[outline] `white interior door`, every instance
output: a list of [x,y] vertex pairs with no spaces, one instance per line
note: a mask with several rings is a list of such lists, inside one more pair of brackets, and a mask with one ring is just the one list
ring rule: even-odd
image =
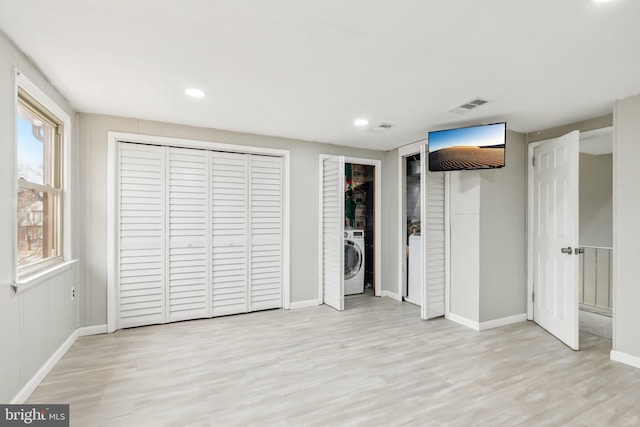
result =
[[167,241],[168,245],[167,300],[168,321],[175,321],[200,318],[210,316],[209,253],[210,230],[209,217],[209,158],[199,150],[169,147],[168,151],[167,172],[168,180],[167,184],[168,192],[167,215],[168,230]]
[[445,201],[445,172],[428,172],[425,167],[427,156],[425,152],[425,160],[421,162],[422,174],[427,178],[423,184],[426,188],[423,207],[422,224],[424,224],[421,235],[422,239],[423,259],[423,287],[422,291],[423,299],[421,303],[421,318],[429,319],[445,315],[446,248],[445,227],[446,210]]
[[344,159],[341,155],[322,159],[322,196],[321,200],[322,224],[322,279],[323,299],[324,303],[338,310],[344,310],[344,222],[345,218],[344,207],[344,188],[345,182]]
[[578,203],[579,132],[575,131],[562,137],[546,141],[535,147],[534,152],[533,177],[534,207],[533,278],[534,292],[533,299],[534,321],[547,330],[574,350],[578,350],[578,269],[579,257],[574,254],[578,243],[579,218]]

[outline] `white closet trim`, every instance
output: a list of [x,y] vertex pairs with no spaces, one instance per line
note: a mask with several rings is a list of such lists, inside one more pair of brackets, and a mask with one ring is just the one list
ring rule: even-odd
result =
[[290,154],[289,150],[284,150],[261,147],[239,145],[197,140],[147,135],[130,133],[112,132],[108,132],[108,138],[109,144],[119,141],[141,143],[156,145],[177,147],[201,149],[216,151],[232,152],[246,154],[259,154],[283,157],[288,157]]

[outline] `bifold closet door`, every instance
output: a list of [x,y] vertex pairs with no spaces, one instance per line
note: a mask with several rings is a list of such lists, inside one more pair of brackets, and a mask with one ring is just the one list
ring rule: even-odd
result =
[[278,157],[273,157],[258,155],[250,155],[250,162],[250,270],[250,276],[249,311],[277,308],[282,308],[282,169],[282,159]]
[[212,256],[212,297],[213,315],[231,314],[282,307],[282,158],[267,156],[217,152],[211,154],[211,192]]
[[126,143],[121,143],[119,153],[119,262],[118,311],[118,328],[131,327],[165,322],[165,245],[166,186],[165,181],[165,147]]
[[248,183],[249,155],[244,154],[212,152],[210,156],[211,231],[212,241],[211,267],[212,311],[213,316],[241,313],[249,311],[248,300],[248,285],[249,189]]
[[328,305],[338,310],[344,310],[344,215],[344,158],[340,156],[323,159],[322,170],[322,267],[323,302]]
[[422,314],[423,320],[445,315],[445,272],[446,268],[445,226],[445,172],[425,172],[426,179],[425,225],[422,235],[425,240],[423,253],[425,253],[423,260],[425,264],[424,275],[425,289],[423,289]]
[[167,321],[175,321],[208,317],[211,311],[209,277],[209,169],[208,151],[177,148],[166,148],[168,152],[168,165],[167,169],[168,183],[168,229],[167,242],[168,252]]
[[119,233],[118,328],[128,327],[231,314],[282,307],[283,266],[282,161],[280,157],[220,152],[129,143],[119,143]]

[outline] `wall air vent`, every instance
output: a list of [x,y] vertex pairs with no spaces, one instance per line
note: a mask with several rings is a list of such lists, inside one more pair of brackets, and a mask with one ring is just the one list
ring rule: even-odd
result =
[[472,110],[489,102],[488,100],[478,97],[471,100],[460,105],[454,107],[446,111],[458,114],[463,114]]

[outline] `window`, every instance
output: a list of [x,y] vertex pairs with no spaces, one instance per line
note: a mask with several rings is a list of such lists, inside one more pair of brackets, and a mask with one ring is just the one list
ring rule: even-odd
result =
[[21,88],[18,90],[17,115],[17,254],[18,276],[25,276],[62,261],[62,185],[62,122]]

